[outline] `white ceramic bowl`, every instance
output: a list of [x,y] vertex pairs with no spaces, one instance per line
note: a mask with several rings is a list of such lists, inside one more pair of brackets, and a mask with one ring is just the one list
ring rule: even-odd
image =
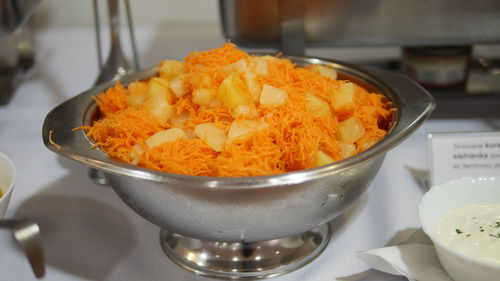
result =
[[500,280],[500,266],[465,255],[451,248],[444,244],[438,239],[437,230],[437,226],[442,217],[449,211],[455,208],[472,203],[489,203],[500,204],[500,177],[466,177],[464,178],[455,180],[433,187],[424,195],[422,200],[418,207],[419,218],[424,231],[433,241],[439,258],[444,268],[455,281],[470,281],[474,280],[489,281],[496,281]]
[[0,189],[3,195],[0,199],[0,218],[4,218],[10,199],[14,185],[16,173],[14,165],[12,161],[4,154],[0,152]]

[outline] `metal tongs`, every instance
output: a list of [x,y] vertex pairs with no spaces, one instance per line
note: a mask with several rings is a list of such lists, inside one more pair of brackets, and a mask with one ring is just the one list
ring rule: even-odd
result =
[[[100,67],[100,72],[96,80],[94,86],[112,80],[118,80],[122,77],[134,71],[140,70],[133,28],[133,24],[129,1],[130,0],[124,0],[126,10],[129,33],[131,43],[131,47],[133,54],[134,66],[131,67],[124,55],[121,46],[119,34],[120,26],[118,0],[108,0],[108,10],[110,30],[110,36],[111,42],[109,55],[105,63],[103,63],[99,14],[98,4],[97,0],[93,1],[94,10],[95,28],[98,59],[98,63]],[[107,185],[107,181],[103,173],[96,169],[90,168],[89,171],[89,177],[96,183],[102,185]]]

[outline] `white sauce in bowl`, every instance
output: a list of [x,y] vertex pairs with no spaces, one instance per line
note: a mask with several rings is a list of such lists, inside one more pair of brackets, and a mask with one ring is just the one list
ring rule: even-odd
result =
[[437,233],[440,240],[446,245],[467,256],[473,257],[500,265],[500,204],[470,204],[453,209],[443,216],[438,225]]

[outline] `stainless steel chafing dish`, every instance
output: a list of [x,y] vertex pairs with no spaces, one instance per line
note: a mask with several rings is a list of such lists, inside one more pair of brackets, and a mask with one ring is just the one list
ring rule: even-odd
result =
[[[359,198],[372,182],[380,167],[387,152],[414,132],[431,113],[435,105],[433,98],[420,86],[403,76],[372,68],[360,68],[340,62],[306,57],[288,57],[299,65],[322,64],[332,66],[339,74],[340,79],[352,80],[384,95],[393,102],[396,109],[392,125],[387,135],[376,145],[356,156],[318,168],[268,176],[235,178],[199,177],[163,173],[130,165],[111,159],[99,149],[91,149],[92,142],[82,130],[73,130],[73,128],[90,124],[95,118],[97,110],[93,97],[114,84],[113,80],[82,93],[58,106],[47,115],[43,127],[43,139],[46,146],[55,153],[104,172],[112,188],[131,208],[148,220],[162,228],[160,242],[167,255],[180,265],[200,274],[225,278],[253,278],[279,275],[307,264],[325,248],[330,238],[330,230],[328,222],[340,215]],[[151,77],[157,73],[157,69],[153,68],[124,77],[121,81],[124,85],[136,80]]]
[[401,0],[397,1],[389,0],[366,1],[360,0],[219,0],[221,24],[224,37],[241,46],[276,48],[287,54],[304,54],[306,47],[397,46],[441,46],[498,43],[500,39],[500,18],[498,14],[500,7],[497,0],[481,0],[474,3],[467,0]]

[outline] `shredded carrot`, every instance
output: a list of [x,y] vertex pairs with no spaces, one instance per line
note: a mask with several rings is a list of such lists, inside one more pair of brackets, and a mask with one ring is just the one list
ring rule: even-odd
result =
[[[185,175],[234,177],[268,175],[314,167],[319,150],[337,161],[344,158],[340,142],[347,142],[358,153],[368,149],[385,135],[392,121],[393,106],[382,94],[370,92],[354,83],[353,100],[351,106],[334,109],[337,101],[333,93],[350,81],[333,79],[307,68],[299,67],[287,59],[276,57],[259,57],[250,55],[228,42],[218,48],[189,54],[182,63],[182,72],[177,74],[182,84],[173,80],[164,82],[170,88],[162,90],[148,88],[149,81],[137,81],[128,89],[118,82],[95,98],[101,115],[100,119],[87,127],[82,127],[98,146],[112,157],[125,162],[160,171]],[[249,120],[263,126],[233,140],[225,139],[222,151],[213,147],[211,143],[196,133],[197,125],[211,123],[228,137],[232,124],[238,120]],[[228,108],[217,94],[220,86],[233,73],[242,83],[244,106],[248,113],[237,115],[234,108]],[[270,106],[251,98],[251,85],[247,77],[254,77],[260,92],[264,84],[286,92],[286,101],[282,104]],[[348,142],[339,137],[339,125],[344,121],[354,116],[364,128],[364,134]],[[181,128],[186,137],[166,141],[160,144],[151,145],[153,134],[173,128]],[[321,115],[315,114],[306,96],[312,94],[326,106],[327,114]],[[127,96],[134,95],[134,101],[146,102],[148,106],[130,105]],[[156,109],[150,104],[159,95],[169,103],[161,102]],[[259,58],[265,61],[265,70],[256,70],[256,62]],[[207,96],[209,102],[200,102],[199,89]],[[160,72],[167,67],[168,63],[160,63]],[[255,76],[246,76],[251,71]],[[248,104],[249,98],[253,103]]]
[[107,116],[124,109],[128,107],[126,100],[127,91],[118,80],[114,87],[111,87],[101,94],[95,98],[100,110],[100,112],[103,116]]

